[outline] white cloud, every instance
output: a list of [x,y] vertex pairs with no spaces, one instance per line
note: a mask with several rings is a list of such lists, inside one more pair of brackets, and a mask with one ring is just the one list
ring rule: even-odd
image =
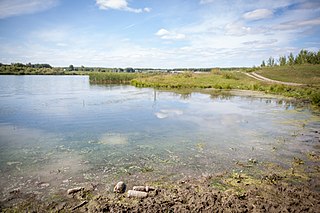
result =
[[257,47],[262,46],[264,47],[268,45],[272,45],[276,43],[279,40],[275,39],[268,39],[266,40],[256,40],[243,42],[244,45],[253,46]]
[[51,8],[57,5],[57,0],[31,0],[27,1],[23,0],[1,0],[0,3],[0,19],[6,18],[8,17],[21,15],[26,14],[30,14],[46,10]]
[[151,12],[152,9],[147,7],[143,9],[145,13],[146,12]]
[[171,32],[165,29],[161,29],[156,33],[154,34],[158,36],[162,39],[169,40],[181,40],[186,38],[185,34],[178,33],[174,32]]
[[170,34],[170,32],[168,30],[164,29],[160,29],[156,34],[156,35],[161,37],[162,36]]
[[152,9],[147,7],[145,8],[133,8],[128,6],[128,4],[127,0],[96,0],[96,4],[98,5],[100,9],[105,10],[111,9],[116,10],[121,10],[135,13],[150,12],[151,10]]
[[295,30],[306,27],[311,27],[315,26],[320,25],[320,18],[316,18],[316,19],[303,20],[299,20],[282,23],[278,25],[273,27],[273,29],[278,30]]
[[246,26],[241,23],[237,22],[232,23],[228,24],[227,24],[225,28],[225,33],[226,35],[235,36],[243,36],[248,34],[252,32],[252,30],[251,28]]
[[271,10],[267,9],[256,9],[258,10],[251,11],[244,14],[243,17],[248,20],[258,20],[262,19],[269,18],[273,15],[273,12]]

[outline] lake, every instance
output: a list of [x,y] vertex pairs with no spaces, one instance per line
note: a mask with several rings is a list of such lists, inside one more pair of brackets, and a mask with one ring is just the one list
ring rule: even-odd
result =
[[142,183],[153,180],[176,180],[186,177],[197,177],[203,175],[233,170],[237,171],[244,170],[236,164],[252,159],[259,164],[265,162],[276,163],[289,168],[294,156],[305,158],[304,153],[313,151],[318,139],[312,133],[320,129],[319,114],[314,113],[306,106],[299,107],[287,100],[261,95],[234,95],[205,92],[181,93],[155,90],[150,88],[137,88],[127,85],[90,85],[88,76],[0,76],[0,185],[2,198],[17,188],[24,192],[52,193],[57,190],[63,190],[86,183],[98,183],[109,189],[117,180],[134,181]]

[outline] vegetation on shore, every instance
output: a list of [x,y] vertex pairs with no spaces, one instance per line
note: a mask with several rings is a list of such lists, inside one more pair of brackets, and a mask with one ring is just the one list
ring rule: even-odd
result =
[[[91,83],[130,83],[135,86],[140,87],[148,87],[172,89],[203,89],[207,88],[231,90],[232,89],[262,91],[271,94],[276,94],[299,99],[304,101],[308,101],[315,105],[320,106],[320,51],[316,52],[301,50],[298,55],[293,56],[292,52],[289,56],[280,56],[277,62],[272,56],[267,60],[267,64],[264,60],[260,67],[246,68],[235,68],[225,69],[215,68],[210,70],[206,68],[200,69],[179,69],[165,70],[122,68],[88,68],[83,66],[79,67],[74,66],[55,68],[48,64],[25,64],[17,63],[9,65],[0,64],[0,74],[21,75],[89,75]],[[253,71],[269,79],[280,81],[304,84],[303,86],[297,86],[285,85],[277,83],[259,81],[246,75],[246,72],[253,72]]]
[[[261,91],[272,94],[282,95],[308,101],[315,105],[320,106],[320,83],[319,79],[320,73],[320,65],[300,65],[298,66],[282,68],[276,67],[271,67],[259,69],[256,71],[267,77],[274,79],[274,74],[276,77],[278,72],[281,80],[289,82],[305,83],[305,86],[291,86],[279,84],[258,81],[246,75],[243,70],[225,72],[215,69],[210,73],[198,74],[188,72],[179,74],[161,74],[153,76],[136,78],[131,81],[132,85],[139,87],[172,88],[170,89],[181,88],[203,88],[226,89],[228,90],[233,89],[248,90]],[[291,74],[290,70],[295,70]],[[266,73],[270,73],[268,77]]]
[[33,64],[29,63],[29,64],[16,63],[9,65],[1,64],[0,62],[0,75],[86,75],[89,73],[86,71],[81,71],[71,70],[64,68],[52,67],[51,65],[47,64]]
[[138,78],[139,74],[140,75],[142,74],[134,73],[124,73],[106,72],[92,72],[94,73],[89,73],[89,77],[91,82],[96,83],[130,83],[132,79]]
[[260,74],[265,77],[268,78],[275,80],[286,82],[291,82],[305,84],[312,86],[320,86],[320,65],[316,65],[304,64],[306,65],[292,66],[286,66],[268,67],[264,67],[256,71],[256,73]]

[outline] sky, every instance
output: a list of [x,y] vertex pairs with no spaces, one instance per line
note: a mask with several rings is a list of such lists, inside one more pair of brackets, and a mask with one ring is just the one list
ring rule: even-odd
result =
[[16,63],[47,63],[53,66],[64,66],[113,67],[158,68],[196,68],[254,66],[259,66],[262,61],[272,56],[276,58],[283,55],[296,54],[302,49],[313,51],[318,51],[320,47],[320,0],[315,0],[0,0],[0,62],[5,64]]

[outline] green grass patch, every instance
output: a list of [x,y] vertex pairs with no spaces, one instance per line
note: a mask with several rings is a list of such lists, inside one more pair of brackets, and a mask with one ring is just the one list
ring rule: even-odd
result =
[[192,73],[170,74],[161,74],[147,77],[143,78],[135,79],[131,81],[132,85],[139,87],[144,87],[167,88],[205,88],[228,89],[250,89],[251,85],[256,83],[256,81],[247,76],[243,73],[237,72],[232,72],[226,73],[220,72],[216,73],[210,73],[196,74]]
[[[300,70],[297,75],[295,75],[300,77],[289,77],[285,80],[288,82],[292,81],[297,82],[292,80],[294,78],[298,78],[301,80],[297,83],[305,83],[305,86],[291,86],[259,81],[247,76],[244,72],[238,71],[223,71],[215,70],[210,73],[205,73],[197,74],[189,72],[177,74],[159,74],[147,76],[140,76],[131,80],[131,84],[138,87],[151,87],[165,89],[202,89],[206,88],[223,89],[229,90],[234,89],[261,91],[271,94],[282,95],[288,97],[296,98],[301,100],[308,101],[316,106],[320,106],[320,84],[315,80],[318,74],[312,77],[311,72],[320,73],[317,71],[320,66],[316,65],[302,65],[297,67],[296,70]],[[264,75],[265,72],[270,71],[275,72],[276,69],[280,69],[280,67],[275,68],[268,68],[258,71],[265,76],[270,78],[272,77]],[[288,70],[284,70],[282,76],[289,72]],[[299,72],[306,72],[305,76]],[[272,78],[272,79],[285,81],[282,79],[278,79]]]
[[285,66],[269,67],[265,67],[255,72],[262,75],[263,76],[271,79],[280,81],[289,82],[299,83],[311,85],[316,85],[320,86],[320,65],[316,65],[306,64],[305,65]]
[[97,83],[128,83],[135,78],[137,78],[139,74],[135,73],[123,73],[105,72],[93,72],[95,73],[90,73],[89,76],[90,82]]

